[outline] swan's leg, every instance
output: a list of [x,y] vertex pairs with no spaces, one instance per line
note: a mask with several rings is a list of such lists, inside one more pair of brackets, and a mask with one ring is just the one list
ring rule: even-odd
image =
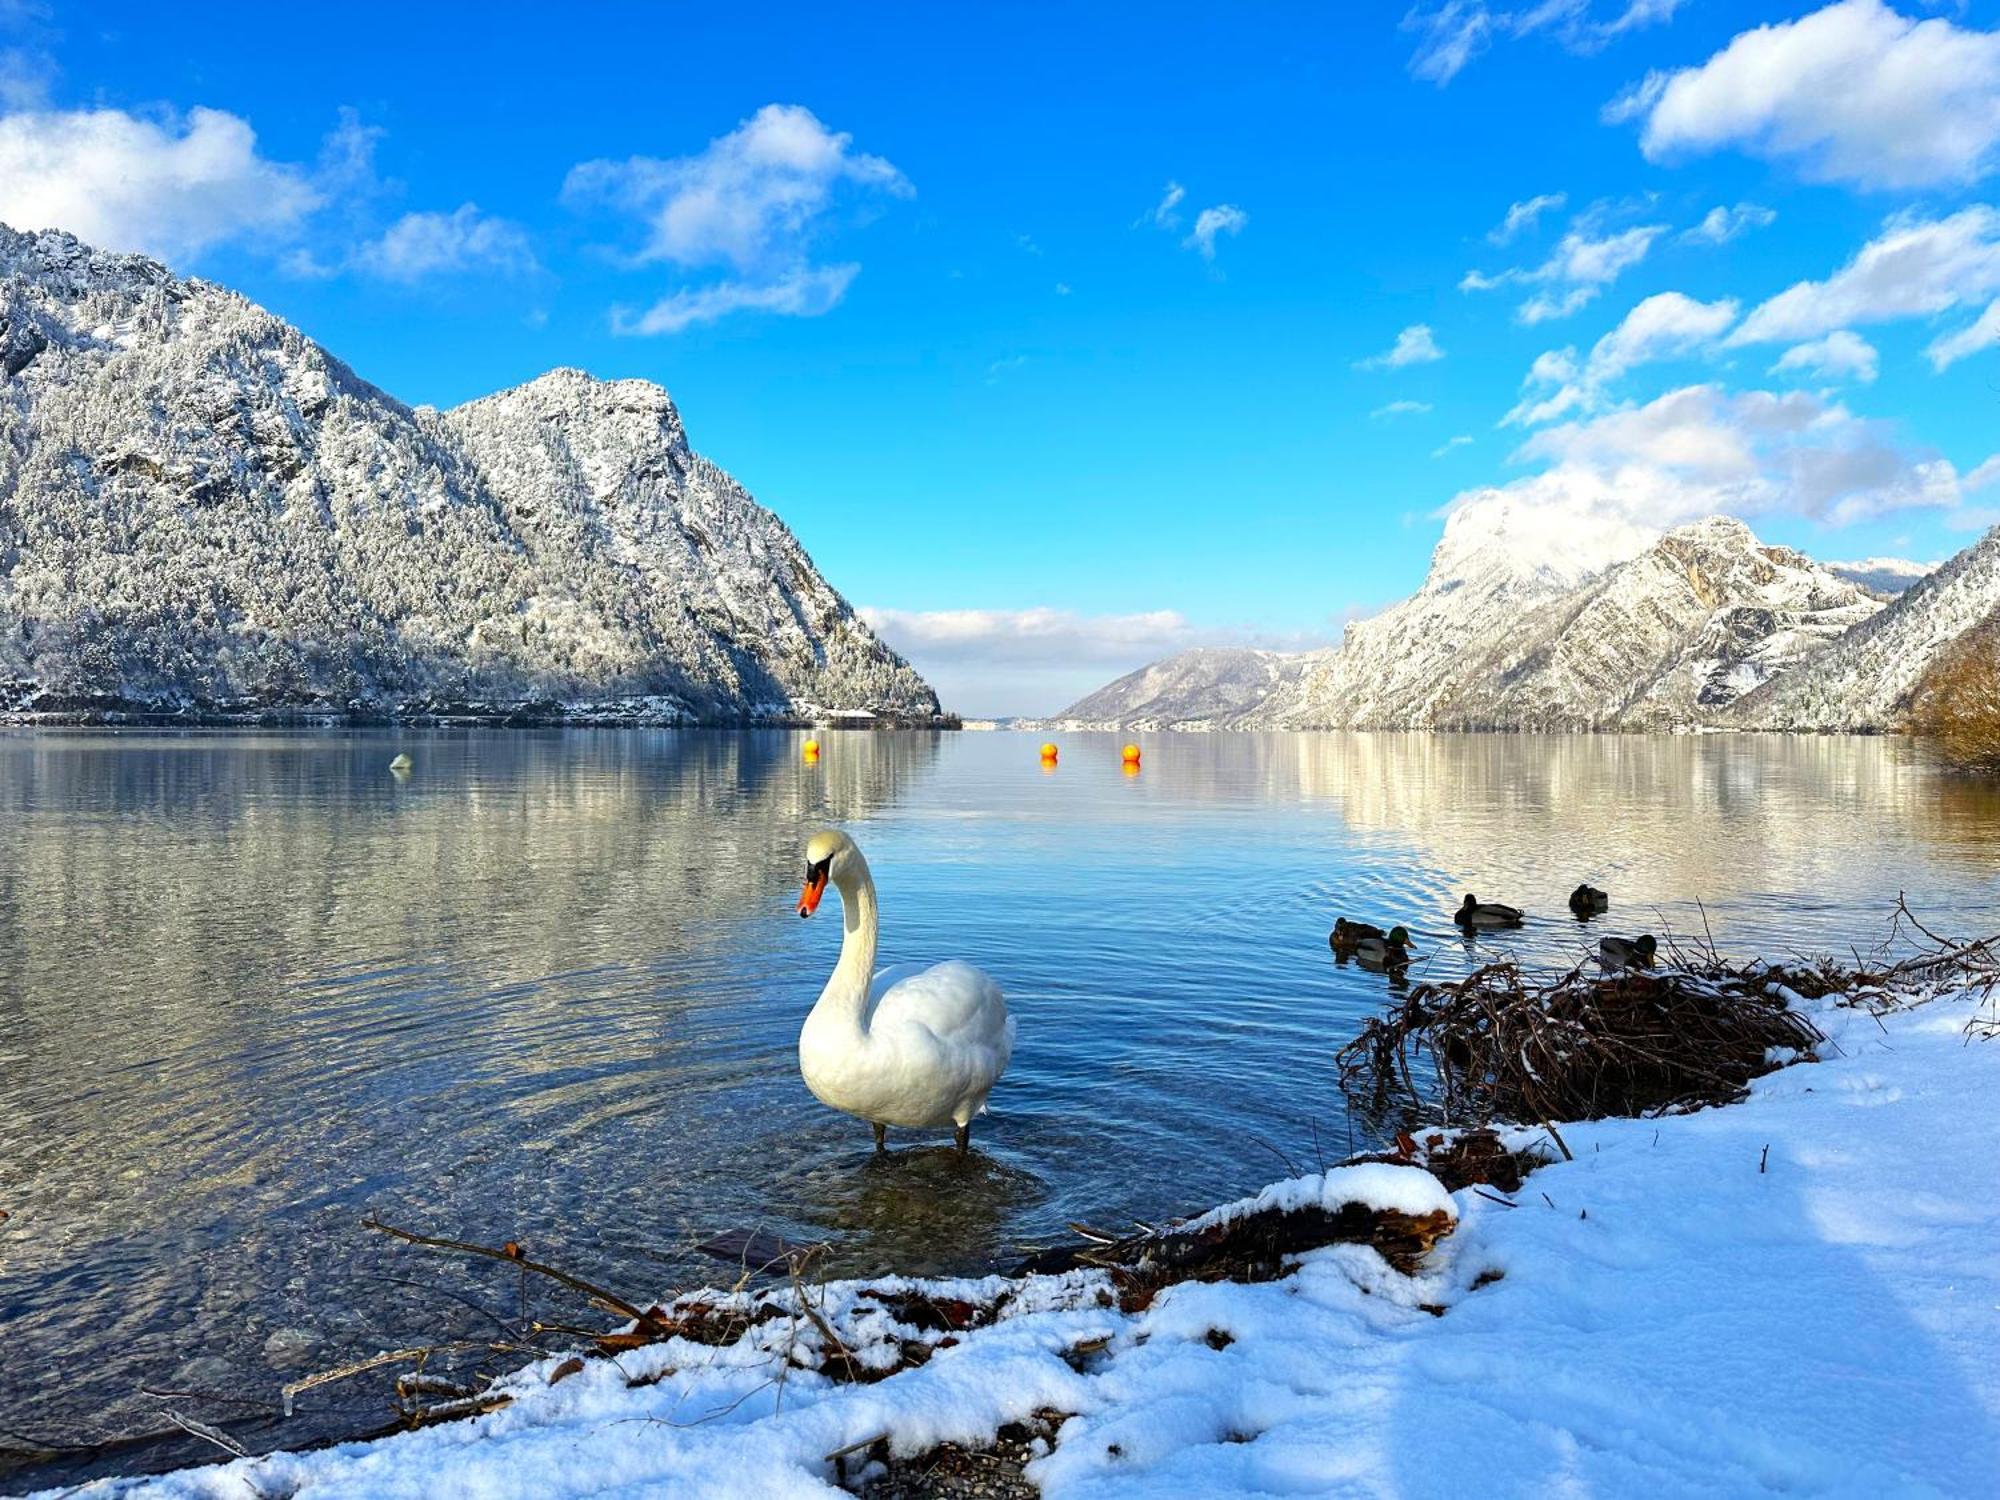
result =
[[886,1152],[886,1126],[878,1121],[872,1124],[875,1151],[879,1154]]
[[955,1143],[958,1153],[963,1156],[969,1153],[969,1123],[962,1123],[955,1126]]

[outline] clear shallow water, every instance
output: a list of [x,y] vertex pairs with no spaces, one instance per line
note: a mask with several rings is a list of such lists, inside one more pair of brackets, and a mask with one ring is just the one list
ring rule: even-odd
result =
[[[1324,936],[1335,913],[1411,923],[1433,955],[1417,974],[1451,975],[1501,953],[1567,964],[1587,945],[1562,903],[1580,878],[1612,891],[1602,930],[1702,931],[1737,955],[1873,944],[1898,891],[1947,929],[2000,927],[2000,795],[1935,775],[1882,739],[1147,735],[1143,774],[1122,776],[1111,736],[1068,736],[1053,774],[1020,735],[831,735],[817,767],[801,764],[798,735],[610,731],[471,734],[0,734],[0,1395],[0,1444],[82,1442],[155,1428],[161,1405],[228,1420],[258,1449],[367,1428],[387,1416],[379,1386],[308,1396],[295,1419],[143,1389],[221,1393],[271,1405],[282,1382],[381,1349],[491,1331],[453,1293],[513,1313],[513,1278],[397,1246],[357,1227],[363,1215],[492,1244],[509,1239],[636,1297],[719,1275],[690,1243],[736,1225],[834,1240],[838,1271],[986,1269],[1063,1235],[1062,1224],[1184,1212],[1371,1139],[1342,1109],[1331,1054],[1382,1001],[1384,980],[1331,962]],[[804,834],[823,820],[856,833],[882,887],[884,963],[962,956],[994,973],[1020,1022],[1020,1046],[966,1168],[910,1132],[872,1161],[867,1127],[819,1107],[796,1076],[795,1033],[836,955],[839,922],[793,915]],[[1465,889],[1533,912],[1527,931],[1460,944],[1448,914]],[[10,1472],[0,1450],[0,1491],[98,1472],[73,1462]],[[189,1444],[122,1454],[113,1468],[209,1456]],[[416,762],[405,781],[387,771],[398,749]]]

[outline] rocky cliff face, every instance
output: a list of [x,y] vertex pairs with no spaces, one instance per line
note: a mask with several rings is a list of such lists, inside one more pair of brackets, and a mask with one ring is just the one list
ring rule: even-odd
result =
[[1912,695],[1928,671],[1969,632],[2000,621],[2000,528],[1995,529],[1900,594],[1895,600],[1800,669],[1745,696],[1730,715],[1730,723],[1761,729],[1832,731],[1877,730],[1897,727],[1909,706]]
[[0,694],[0,711],[191,713],[470,711],[660,721],[723,721],[847,709],[926,719],[939,711],[931,689],[863,625],[779,520],[689,447],[676,410],[659,387],[562,371],[447,413],[406,406],[368,384],[296,329],[222,287],[173,276],[146,258],[96,253],[65,234],[0,231]]
[[1790,549],[1763,545],[1740,520],[1716,517],[1671,531],[1641,555],[1618,565],[1573,593],[1527,614],[1487,651],[1469,653],[1451,692],[1432,707],[1428,722],[1435,727],[1552,730],[1653,730],[1709,723],[1733,701],[1809,659],[1883,607],[1879,598]]

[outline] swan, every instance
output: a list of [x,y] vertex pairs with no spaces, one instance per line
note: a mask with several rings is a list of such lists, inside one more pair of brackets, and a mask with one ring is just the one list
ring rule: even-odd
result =
[[800,1070],[809,1089],[821,1102],[872,1124],[877,1152],[886,1150],[886,1126],[933,1127],[953,1123],[958,1152],[969,1151],[969,1126],[1008,1064],[1017,1030],[998,985],[979,969],[955,960],[891,976],[874,972],[878,930],[876,890],[866,862],[853,840],[837,830],[814,833],[805,848],[806,872],[798,907],[801,919],[813,915],[829,883],[840,892],[845,931],[839,961],[802,1028],[799,1042]]
[[1517,908],[1496,902],[1479,902],[1473,894],[1467,894],[1462,905],[1455,914],[1454,920],[1459,926],[1467,928],[1517,928],[1523,925],[1523,913]]

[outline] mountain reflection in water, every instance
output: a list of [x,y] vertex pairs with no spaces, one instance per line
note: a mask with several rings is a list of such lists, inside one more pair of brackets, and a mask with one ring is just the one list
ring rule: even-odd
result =
[[[149,1387],[274,1400],[283,1382],[381,1348],[492,1332],[456,1295],[513,1318],[522,1291],[509,1276],[425,1255],[359,1229],[363,1216],[492,1244],[511,1238],[636,1298],[727,1273],[687,1247],[738,1225],[832,1243],[836,1271],[987,1270],[1079,1218],[1110,1223],[1194,1209],[1368,1140],[1335,1090],[1330,1055],[1382,1001],[1384,977],[1332,962],[1324,938],[1336,913],[1414,929],[1418,982],[1500,956],[1569,964],[1604,931],[1703,932],[1737,955],[1872,944],[1899,892],[1947,930],[1994,926],[2000,796],[1933,774],[1896,741],[1759,737],[1145,736],[1142,774],[1120,775],[1117,737],[1065,735],[1059,769],[1044,775],[1028,736],[839,733],[809,766],[791,733],[159,733],[0,734],[0,1208],[1,1444],[86,1442],[159,1425]],[[910,1131],[878,1162],[865,1126],[817,1106],[796,1076],[796,1031],[833,962],[839,927],[792,916],[804,834],[826,820],[857,835],[882,886],[885,963],[964,957],[998,977],[1020,1022],[1020,1046],[965,1164]],[[368,1428],[388,1416],[378,1385],[308,1396],[292,1421],[176,1401],[264,1447]],[[1527,929],[1461,944],[1448,918],[1464,890],[1529,909]],[[74,1460],[10,1471],[0,1446],[0,1489],[36,1487],[100,1469]],[[1584,933],[1563,904],[1580,879],[1609,889],[1613,909]],[[196,1443],[122,1455],[112,1468],[209,1456]],[[537,1288],[530,1304],[579,1316]]]

